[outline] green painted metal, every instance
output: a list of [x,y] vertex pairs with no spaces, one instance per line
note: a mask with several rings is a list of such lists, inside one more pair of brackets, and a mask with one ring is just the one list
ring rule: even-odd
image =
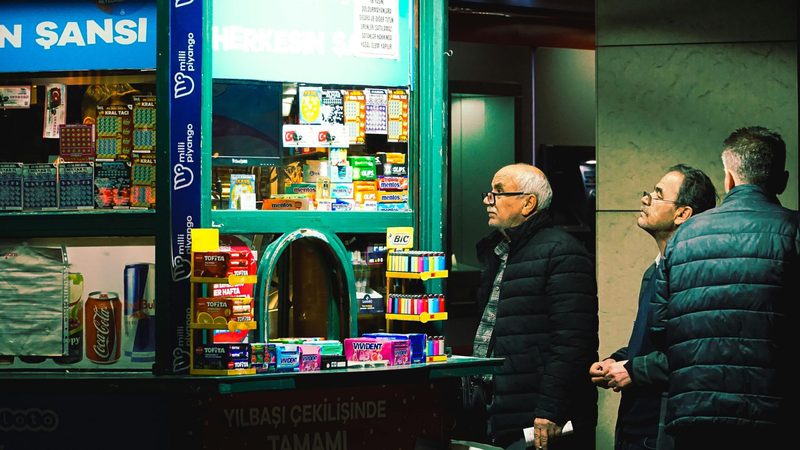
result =
[[[419,194],[420,201],[418,208],[419,225],[418,232],[418,248],[433,251],[444,251],[445,224],[444,209],[447,189],[446,132],[447,127],[446,86],[447,76],[445,58],[447,39],[447,0],[427,0],[419,2],[420,15],[419,42],[419,97],[420,161]],[[433,280],[427,286],[435,292],[441,292],[441,280]]]
[[107,236],[152,236],[157,232],[156,211],[150,210],[94,210],[92,211],[55,211],[51,212],[41,211],[30,212],[26,211],[0,214],[0,227],[3,231],[3,237],[9,238],[16,237],[23,238],[40,237]]
[[201,175],[200,184],[201,188],[200,209],[201,213],[200,222],[202,227],[210,227],[211,221],[210,215],[211,204],[212,167],[211,158],[212,150],[211,146],[212,140],[212,103],[213,99],[212,66],[212,17],[213,0],[204,0],[203,7],[203,30],[202,65],[201,72],[202,76],[201,105],[201,157],[200,168]]
[[306,211],[257,211],[215,210],[211,213],[211,226],[220,229],[220,233],[226,234],[235,233],[283,233],[292,231],[299,228],[311,228],[319,230],[334,230],[338,233],[356,232],[371,233],[385,233],[387,227],[398,226],[413,226],[413,215],[409,212],[328,212]]
[[[171,193],[170,158],[170,112],[167,106],[170,102],[170,78],[169,74],[170,56],[170,2],[157,1],[157,49],[156,72],[156,92],[157,96],[156,125],[158,130],[167,130],[157,132],[156,165],[156,193]],[[156,195],[156,215],[150,219],[155,237],[156,287],[156,299],[166,299],[170,298],[170,286],[172,278],[172,252],[170,238],[170,210],[171,200],[170,195]],[[156,359],[153,372],[158,375],[174,374],[174,370],[172,365],[173,349],[169,347],[170,336],[176,332],[170,325],[174,321],[166,314],[170,308],[161,308],[156,315]],[[109,221],[104,225],[109,228]],[[116,225],[122,221],[114,221]]]
[[[259,330],[260,334],[259,338],[266,342],[269,335],[269,329],[268,312],[266,303],[270,293],[270,283],[274,271],[281,256],[291,243],[300,239],[316,239],[326,244],[344,272],[346,284],[346,295],[348,299],[348,321],[349,337],[357,337],[358,304],[356,296],[355,278],[351,260],[351,256],[338,236],[329,231],[301,228],[284,234],[268,245],[260,260],[258,268],[258,280],[255,291],[255,299],[258,304],[256,322],[264,325]],[[328,338],[339,339],[338,333],[340,320],[335,299],[331,298],[328,307]]]

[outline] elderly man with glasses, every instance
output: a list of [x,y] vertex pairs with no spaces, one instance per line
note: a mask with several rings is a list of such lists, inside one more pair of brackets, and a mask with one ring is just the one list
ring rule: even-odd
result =
[[[491,191],[483,195],[489,225],[496,230],[477,245],[481,271],[481,285],[477,298],[485,308],[474,340],[473,355],[481,357],[501,357],[506,359],[498,373],[481,380],[487,391],[487,437],[493,445],[505,447],[523,437],[523,429],[534,427],[534,447],[541,449],[593,449],[597,416],[597,391],[585,373],[587,367],[597,359],[598,327],[596,284],[593,260],[581,243],[565,232],[554,227],[548,209],[552,196],[550,184],[542,171],[530,164],[513,164],[499,169],[491,183]],[[576,432],[561,437],[561,428],[570,420]]]
[[670,167],[651,192],[642,192],[640,211],[636,216],[637,226],[652,236],[659,251],[654,261],[644,272],[639,293],[638,309],[627,347],[621,348],[604,360],[594,363],[589,370],[592,379],[598,386],[623,392],[617,416],[615,436],[615,450],[645,450],[649,449],[670,450],[672,441],[661,429],[662,394],[666,391],[668,373],[665,353],[655,350],[649,334],[651,324],[650,303],[655,294],[655,272],[669,240],[679,227],[690,218],[716,205],[716,191],[709,177],[703,171],[681,164]]

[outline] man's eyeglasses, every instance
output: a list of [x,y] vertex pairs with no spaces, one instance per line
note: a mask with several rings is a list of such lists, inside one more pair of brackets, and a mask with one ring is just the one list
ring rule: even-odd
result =
[[654,202],[668,203],[677,204],[677,201],[670,200],[666,200],[658,197],[654,197],[652,196],[652,192],[643,191],[642,194],[642,198],[643,196],[646,200],[647,204],[651,204]]
[[528,195],[532,195],[532,193],[517,191],[519,192],[490,192],[482,193],[482,200],[488,198],[488,202],[490,206],[495,206],[496,202],[496,197],[509,196]]

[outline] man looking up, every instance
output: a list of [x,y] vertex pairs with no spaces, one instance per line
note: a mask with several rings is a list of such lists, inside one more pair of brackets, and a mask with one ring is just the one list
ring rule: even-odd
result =
[[650,317],[650,303],[654,294],[655,279],[654,272],[662,256],[668,241],[679,227],[691,217],[715,206],[716,192],[712,182],[704,172],[682,164],[671,167],[650,192],[642,192],[640,212],[637,217],[637,225],[652,236],[658,248],[658,253],[654,262],[645,270],[641,284],[637,314],[627,347],[620,348],[605,360],[594,363],[589,370],[592,381],[599,386],[622,392],[615,433],[615,450],[669,449],[671,440],[658,431],[662,396],[666,389],[667,375],[666,359],[663,353],[655,350],[649,337]]

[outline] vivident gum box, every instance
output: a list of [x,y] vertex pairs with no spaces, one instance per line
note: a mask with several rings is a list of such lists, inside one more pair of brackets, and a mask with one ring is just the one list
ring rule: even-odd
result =
[[313,345],[299,344],[300,352],[299,372],[318,371],[321,369],[321,358],[320,347]]
[[299,345],[295,344],[274,344],[276,365],[276,372],[299,372],[301,353]]
[[354,195],[354,188],[353,183],[331,183],[331,197],[334,199],[353,199]]
[[344,342],[344,352],[349,366],[356,366],[361,365],[365,366],[376,365],[410,365],[409,344],[407,340],[391,340],[372,338],[347,338]]
[[410,333],[406,334],[392,333],[365,333],[363,337],[368,337],[380,339],[405,340],[408,340],[410,349],[410,363],[424,363],[426,360],[426,355],[427,335],[423,333]]
[[329,178],[332,183],[352,183],[353,179],[353,168],[348,165],[340,165],[338,166],[330,166],[329,171]]

